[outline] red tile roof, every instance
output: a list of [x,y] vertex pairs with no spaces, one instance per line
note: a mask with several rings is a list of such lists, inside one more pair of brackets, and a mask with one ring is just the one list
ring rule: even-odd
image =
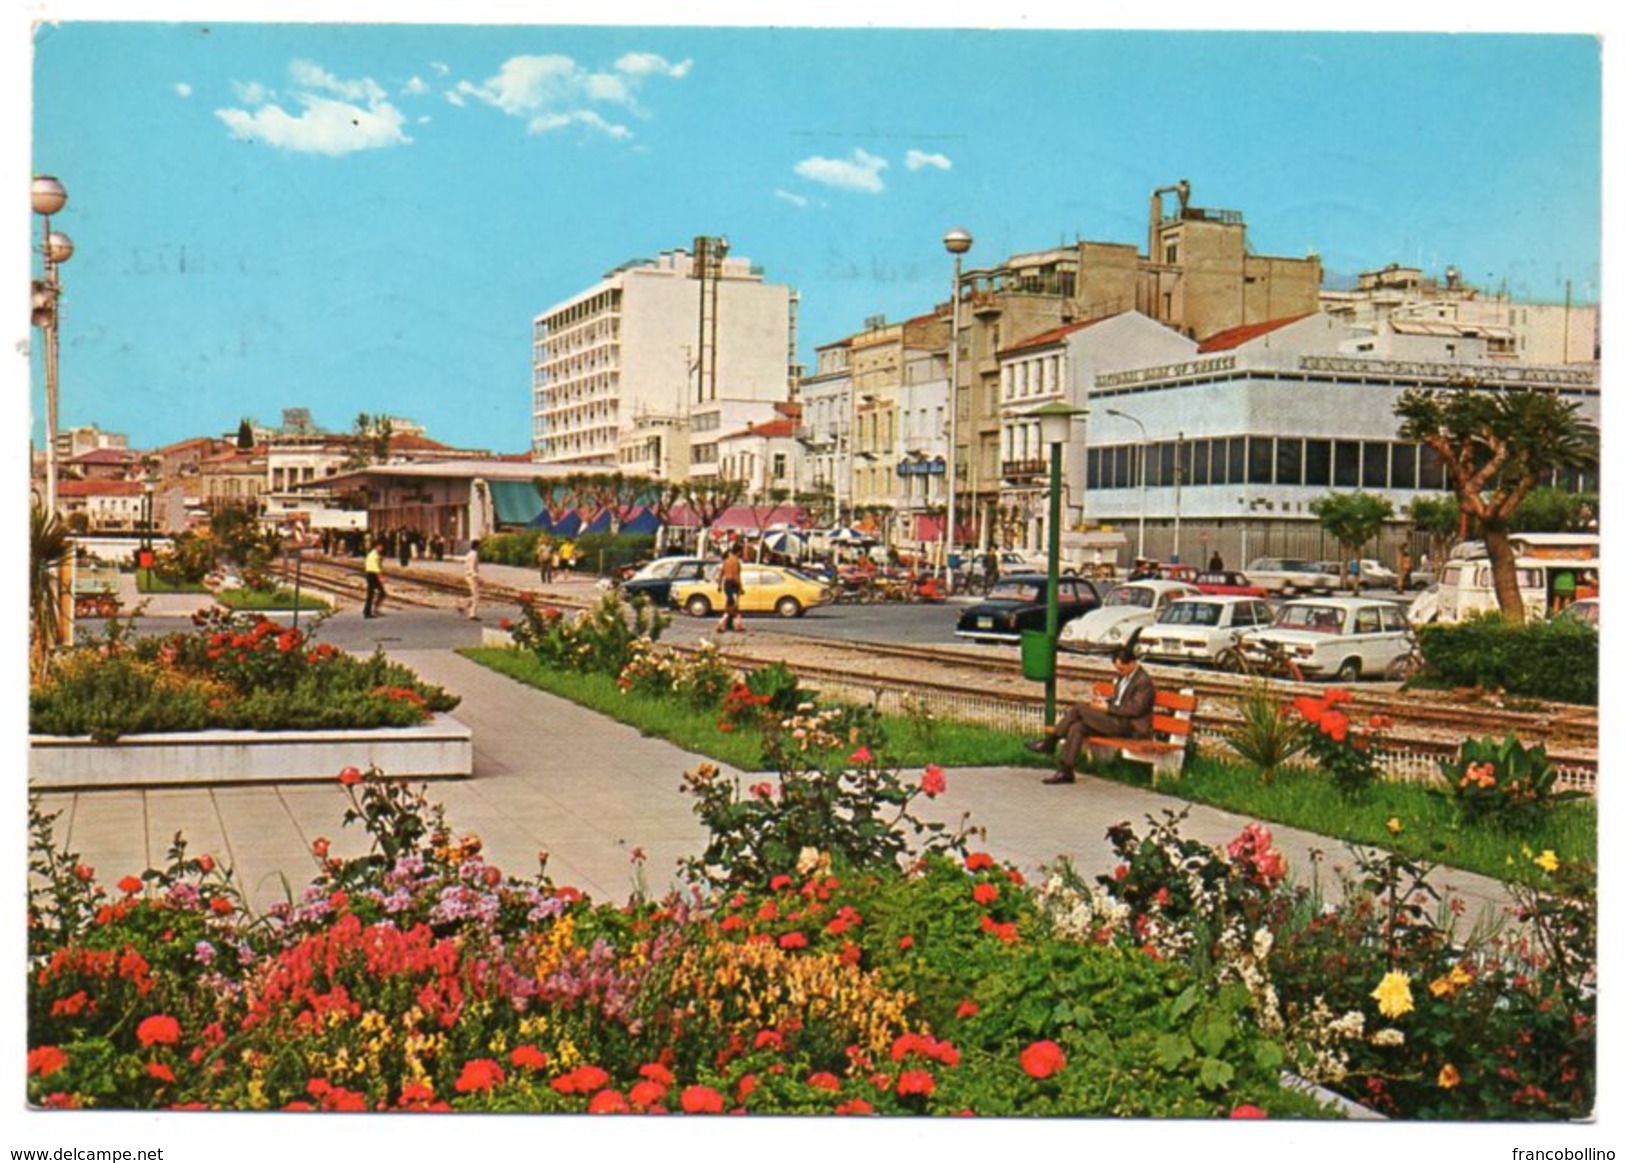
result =
[[105,464],[112,465],[126,465],[139,459],[135,454],[126,450],[100,448],[76,455],[67,459],[65,463],[77,465]]
[[733,439],[750,436],[769,438],[787,438],[793,436],[796,425],[791,419],[782,419],[756,424],[752,424],[741,430],[726,435],[723,439]]
[[63,497],[122,496],[141,496],[145,490],[142,482],[122,480],[103,481],[91,480],[63,480],[58,482],[58,494]]
[[1004,354],[1053,344],[1073,333],[1104,321],[1116,315],[1095,318],[1065,325],[1030,337],[1000,349],[1000,354]]
[[1238,326],[1215,334],[1199,344],[1198,353],[1232,350],[1250,341],[1305,318],[1314,313],[1308,312],[1288,317],[1259,323]]

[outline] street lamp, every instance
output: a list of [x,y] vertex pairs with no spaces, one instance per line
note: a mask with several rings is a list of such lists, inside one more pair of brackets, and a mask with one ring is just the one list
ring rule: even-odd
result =
[[1047,577],[1045,634],[1048,665],[1044,672],[1045,696],[1045,726],[1055,723],[1056,697],[1056,677],[1055,654],[1059,631],[1059,595],[1062,483],[1061,479],[1062,451],[1069,438],[1072,420],[1088,412],[1060,401],[1053,401],[1024,414],[1039,421],[1040,441],[1050,449]]
[[1145,556],[1146,463],[1147,441],[1145,425],[1135,417],[1115,409],[1107,409],[1105,414],[1132,422],[1139,428],[1141,437],[1138,459],[1139,463],[1139,505],[1137,558],[1143,560]]
[[41,175],[33,178],[31,189],[32,211],[41,217],[43,225],[41,252],[43,260],[43,278],[32,282],[32,322],[41,329],[45,340],[44,361],[46,400],[45,495],[46,513],[56,513],[57,486],[56,475],[56,445],[58,390],[58,308],[61,290],[58,267],[73,255],[73,243],[66,234],[51,231],[50,217],[62,210],[67,202],[67,191],[56,177]]
[[946,534],[944,558],[946,590],[951,595],[954,591],[953,549],[956,529],[957,432],[959,369],[960,288],[962,273],[962,257],[972,246],[973,236],[960,226],[947,231],[942,240],[946,250],[955,257],[951,301],[951,327],[949,351],[949,403],[948,454],[946,468]]

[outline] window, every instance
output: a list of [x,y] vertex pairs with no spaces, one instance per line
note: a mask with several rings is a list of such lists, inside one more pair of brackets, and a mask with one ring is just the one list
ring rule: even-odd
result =
[[1393,489],[1411,489],[1416,487],[1417,473],[1417,446],[1410,444],[1400,443],[1392,446],[1391,472],[1390,483]]
[[1086,487],[1091,490],[1101,488],[1101,468],[1102,450],[1098,448],[1089,448],[1087,452],[1086,469]]
[[1196,485],[1207,485],[1209,481],[1209,458],[1210,442],[1205,440],[1195,441],[1191,448],[1191,458],[1189,463],[1188,474],[1189,483]]
[[1354,634],[1374,634],[1380,632],[1380,616],[1377,607],[1368,607],[1357,610],[1354,628]]
[[1366,442],[1364,446],[1364,458],[1361,482],[1363,488],[1380,490],[1388,488],[1388,444],[1381,442]]
[[1419,448],[1419,487],[1423,489],[1440,490],[1446,487],[1444,466],[1437,453],[1431,448],[1422,444]]
[[1276,483],[1282,485],[1300,485],[1303,479],[1303,443],[1299,438],[1283,438],[1276,439]]
[[1156,485],[1167,487],[1175,484],[1175,458],[1177,446],[1171,442],[1163,442],[1153,446],[1153,459],[1150,468]]
[[1360,444],[1356,441],[1336,441],[1334,448],[1335,456],[1333,478],[1333,484],[1340,488],[1356,488],[1360,481]]
[[1245,474],[1246,456],[1246,437],[1233,437],[1228,439],[1228,470],[1226,483],[1235,484],[1242,483],[1246,478]]
[[1271,484],[1274,465],[1272,439],[1265,437],[1248,438],[1249,451],[1247,481],[1252,484]]
[[1310,439],[1305,442],[1304,467],[1304,484],[1310,486],[1326,486],[1330,484],[1331,476],[1331,441]]

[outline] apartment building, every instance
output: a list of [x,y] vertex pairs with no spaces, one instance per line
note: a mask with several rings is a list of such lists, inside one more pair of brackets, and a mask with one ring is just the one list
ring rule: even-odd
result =
[[[726,238],[696,237],[693,251],[679,249],[625,263],[579,294],[537,315],[533,321],[532,459],[547,465],[622,464],[625,458],[670,469],[669,438],[686,430],[691,436],[690,468],[704,473],[716,441],[699,438],[701,432],[719,432],[754,419],[737,416],[735,405],[768,406],[789,399],[793,373],[794,296],[789,287],[769,283],[749,259],[731,256]],[[667,431],[658,458],[648,438],[661,427]]]

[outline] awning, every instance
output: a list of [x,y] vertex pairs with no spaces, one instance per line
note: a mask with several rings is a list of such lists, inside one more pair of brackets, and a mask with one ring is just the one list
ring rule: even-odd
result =
[[487,481],[497,525],[529,525],[542,510],[542,500],[533,484],[527,481]]

